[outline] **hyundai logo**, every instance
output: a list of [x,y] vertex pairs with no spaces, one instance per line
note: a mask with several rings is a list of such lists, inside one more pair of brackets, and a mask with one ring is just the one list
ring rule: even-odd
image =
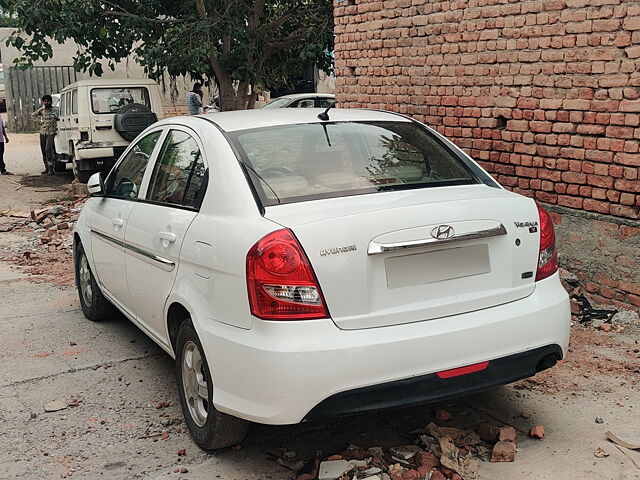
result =
[[436,239],[442,240],[452,238],[455,232],[452,226],[446,225],[440,225],[436,227],[431,231],[431,236]]

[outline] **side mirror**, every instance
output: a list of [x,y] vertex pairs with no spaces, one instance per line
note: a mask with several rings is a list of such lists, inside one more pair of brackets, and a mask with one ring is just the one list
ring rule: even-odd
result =
[[99,172],[92,175],[89,179],[87,183],[87,188],[89,192],[90,196],[95,197],[104,196],[106,192],[106,187],[105,189],[104,181],[100,172]]

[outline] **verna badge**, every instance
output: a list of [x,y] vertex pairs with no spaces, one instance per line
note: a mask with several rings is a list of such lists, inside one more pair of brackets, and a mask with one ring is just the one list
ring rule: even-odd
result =
[[455,232],[452,226],[446,225],[441,225],[434,228],[431,232],[431,236],[436,239],[441,240],[452,238],[454,236]]

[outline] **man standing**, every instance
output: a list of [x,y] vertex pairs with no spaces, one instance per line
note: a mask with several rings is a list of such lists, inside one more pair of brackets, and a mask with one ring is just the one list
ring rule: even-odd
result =
[[6,166],[4,161],[4,157],[5,143],[9,142],[6,132],[5,126],[2,117],[0,117],[0,175],[13,175],[6,170]]
[[57,129],[57,119],[52,109],[52,97],[49,95],[43,95],[42,100],[43,106],[31,115],[35,118],[40,117],[40,145],[45,169],[42,174],[54,175],[55,155],[55,148],[54,139]]
[[202,112],[203,105],[202,98],[202,84],[196,82],[193,87],[192,91],[188,92],[186,96],[186,101],[189,113],[189,115],[197,115]]

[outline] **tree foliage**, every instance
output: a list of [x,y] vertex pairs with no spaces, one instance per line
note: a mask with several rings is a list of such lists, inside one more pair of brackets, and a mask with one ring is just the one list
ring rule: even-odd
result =
[[330,71],[332,59],[329,54],[333,46],[332,0],[188,0],[177,2],[173,0],[41,0],[0,0],[0,8],[17,20],[19,30],[7,41],[22,52],[16,63],[27,68],[36,60],[47,60],[53,55],[50,38],[61,44],[71,38],[78,46],[73,65],[78,70],[101,76],[105,64],[113,70],[116,63],[133,54],[151,78],[189,74],[194,78],[210,79],[218,85],[224,110],[245,109],[255,101],[255,95],[249,95],[251,87],[267,87],[275,85],[292,73],[302,70],[303,65],[315,62],[320,68]]

